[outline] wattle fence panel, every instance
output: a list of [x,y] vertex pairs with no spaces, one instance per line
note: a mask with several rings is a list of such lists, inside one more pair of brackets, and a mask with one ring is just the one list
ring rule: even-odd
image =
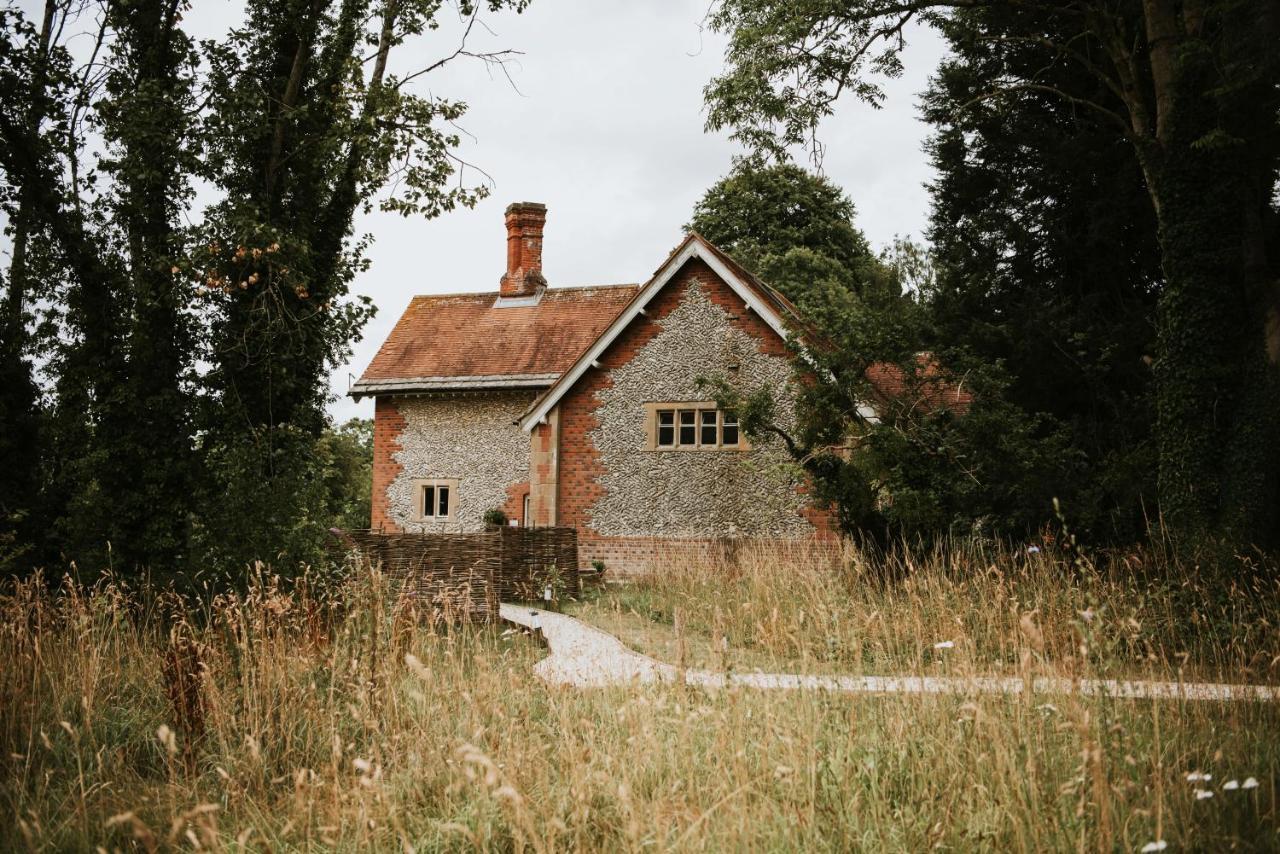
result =
[[497,619],[499,601],[529,602],[542,601],[548,586],[555,598],[579,593],[580,585],[577,564],[577,531],[572,528],[531,528],[505,527],[478,533],[384,533],[376,531],[335,531],[331,551],[341,560],[355,552],[371,566],[380,567],[404,595],[436,610],[483,620]]

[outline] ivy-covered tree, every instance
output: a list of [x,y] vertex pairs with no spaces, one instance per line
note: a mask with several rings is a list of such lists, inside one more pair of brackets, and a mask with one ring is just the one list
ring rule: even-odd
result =
[[[731,127],[750,146],[777,155],[807,142],[844,93],[877,104],[884,98],[875,76],[900,74],[906,27],[916,19],[939,26],[966,16],[985,38],[1037,48],[1043,61],[987,80],[978,98],[1017,106],[1027,93],[1050,94],[1081,110],[1092,110],[1135,154],[1157,225],[1164,282],[1159,297],[1154,363],[1159,502],[1164,522],[1185,543],[1224,540],[1233,544],[1274,541],[1280,528],[1280,469],[1274,437],[1280,430],[1280,283],[1273,254],[1276,233],[1277,101],[1280,97],[1280,12],[1272,2],[1158,0],[1122,6],[1091,0],[1070,4],[1029,4],[1005,0],[977,6],[943,0],[850,0],[836,4],[822,0],[721,0],[711,12],[711,25],[730,34],[726,71],[706,88],[711,128]],[[1089,77],[1088,88],[1075,88],[1072,79],[1045,77],[1067,63]],[[1098,86],[1110,94],[1107,103],[1090,97]],[[995,27],[984,16],[993,9],[1003,16]]]
[[[0,187],[0,203],[8,219],[7,235],[11,240],[11,262],[6,274],[0,274],[4,294],[0,323],[0,425],[0,459],[11,461],[0,474],[0,568],[17,563],[21,556],[30,552],[37,527],[37,497],[39,493],[40,433],[39,390],[35,381],[33,361],[37,349],[30,329],[33,319],[30,306],[37,295],[38,276],[32,276],[32,243],[39,240],[39,223],[35,215],[33,192],[7,183]],[[51,60],[52,32],[58,6],[51,0],[46,5],[38,30],[0,10],[0,102],[4,123],[33,132],[42,122]]]
[[[190,420],[192,350],[186,314],[189,289],[177,266],[184,254],[181,220],[192,172],[192,126],[193,42],[180,30],[177,3],[153,2],[109,3],[102,10],[95,58],[81,75],[74,74],[65,46],[49,42],[45,27],[34,51],[19,16],[10,12],[5,33],[27,59],[13,71],[35,80],[13,104],[26,118],[0,121],[6,177],[17,188],[20,265],[27,265],[32,242],[42,241],[68,274],[65,284],[47,295],[56,302],[61,335],[51,354],[56,398],[46,431],[55,455],[45,520],[67,551],[86,560],[110,550],[111,561],[127,568],[150,563],[162,572],[185,560],[192,479]],[[102,146],[84,174],[78,159],[84,130],[80,118],[98,87],[105,96],[93,105],[93,128]],[[61,32],[81,10],[77,3],[49,3],[44,20]],[[109,32],[112,44],[99,63],[96,55]]]
[[[416,91],[419,79],[458,55],[501,64],[506,52],[474,54],[463,45],[441,59],[414,67],[421,34],[437,27],[444,8],[434,0],[346,0],[339,4],[309,0],[250,3],[245,25],[212,49],[210,86],[214,97],[208,132],[207,176],[222,192],[223,200],[208,212],[203,251],[194,264],[203,280],[204,307],[210,313],[208,399],[203,443],[211,465],[206,514],[202,514],[202,542],[221,564],[286,555],[295,562],[315,555],[326,526],[318,510],[325,484],[313,448],[324,427],[328,371],[343,360],[372,308],[366,299],[348,300],[351,281],[365,266],[367,239],[351,234],[356,213],[373,205],[376,194],[394,180],[396,192],[380,200],[383,209],[430,218],[485,197],[488,187],[457,182],[456,125],[467,105]],[[489,0],[461,5],[468,33],[483,10],[524,9],[528,0]],[[404,73],[391,72],[401,54]]]
[[[487,189],[460,182],[453,127],[466,105],[422,93],[424,76],[459,58],[502,64],[508,52],[476,53],[465,42],[483,13],[524,8],[528,0],[487,0],[446,8],[431,0],[250,0],[230,37],[197,45],[183,27],[184,0],[112,0],[101,4],[48,0],[41,27],[10,6],[0,10],[0,187],[16,254],[6,282],[2,375],[15,380],[3,390],[4,442],[20,456],[0,487],[0,561],[16,553],[14,520],[32,521],[24,536],[44,540],[26,561],[77,560],[84,569],[231,569],[253,559],[301,561],[316,556],[322,533],[331,523],[329,448],[322,447],[327,370],[344,356],[372,309],[347,295],[369,239],[352,235],[353,218],[390,185],[383,207],[428,218],[481,198]],[[457,11],[463,34],[418,65],[445,15]],[[195,181],[201,181],[215,201],[196,210]],[[44,395],[31,373],[40,364]],[[66,43],[81,39],[74,57]]]

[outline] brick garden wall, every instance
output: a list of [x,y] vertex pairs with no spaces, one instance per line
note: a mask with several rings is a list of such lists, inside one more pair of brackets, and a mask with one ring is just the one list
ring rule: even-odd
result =
[[840,540],[820,533],[808,538],[789,539],[740,538],[736,539],[688,539],[645,537],[601,537],[589,535],[580,536],[578,548],[580,565],[586,569],[597,559],[604,564],[608,578],[624,577],[696,564],[703,566],[735,566],[742,560],[766,555],[771,559],[795,561],[810,565],[837,565],[843,548]]

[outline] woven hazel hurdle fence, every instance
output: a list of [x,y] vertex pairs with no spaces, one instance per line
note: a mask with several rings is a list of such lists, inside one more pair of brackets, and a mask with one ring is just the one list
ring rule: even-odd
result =
[[547,586],[551,586],[556,597],[566,593],[574,595],[581,591],[578,569],[578,542],[576,529],[561,527],[529,528],[507,526],[497,530],[500,551],[498,579],[499,594],[505,601],[542,601]]
[[336,532],[330,551],[342,559],[353,550],[372,565],[380,567],[402,595],[447,614],[466,614],[470,619],[496,620],[500,601],[540,601],[549,585],[556,597],[579,592],[576,530],[571,528],[503,528],[476,533],[383,533],[376,531]]

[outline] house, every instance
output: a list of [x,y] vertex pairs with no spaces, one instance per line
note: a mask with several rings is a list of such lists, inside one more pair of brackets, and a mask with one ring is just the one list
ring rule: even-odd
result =
[[644,284],[548,287],[541,260],[546,207],[519,202],[506,208],[506,270],[495,292],[416,296],[350,394],[375,397],[372,527],[388,531],[468,531],[482,529],[485,511],[499,507],[514,524],[576,527],[583,564],[600,559],[612,570],[628,572],[672,551],[713,549],[726,540],[835,540],[831,515],[810,501],[805,479],[777,440],[747,439],[734,412],[721,410],[698,383],[699,378],[725,377],[746,392],[765,384],[786,389],[792,375],[785,341],[794,310],[788,301],[697,234],[687,236]]

